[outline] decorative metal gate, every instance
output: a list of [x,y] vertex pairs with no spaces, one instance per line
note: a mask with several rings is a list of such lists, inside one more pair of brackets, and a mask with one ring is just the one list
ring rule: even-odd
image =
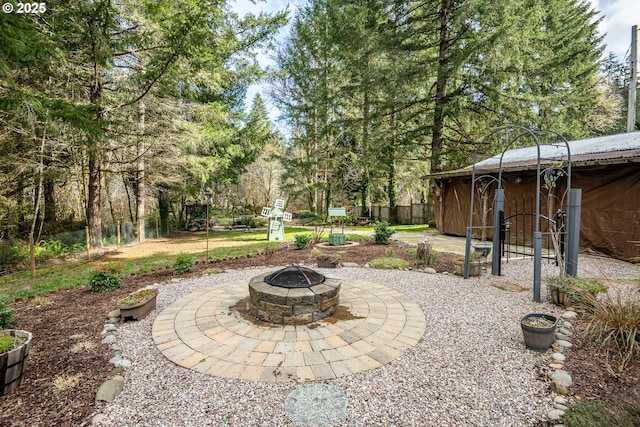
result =
[[[547,236],[547,247],[550,238],[553,248],[554,258],[563,260],[562,268],[567,274],[575,276],[577,272],[578,246],[580,223],[581,190],[571,189],[571,157],[569,145],[566,139],[557,132],[526,128],[519,126],[506,126],[495,129],[478,143],[473,158],[469,223],[466,234],[464,277],[468,279],[470,269],[472,240],[478,227],[474,225],[474,219],[479,215],[474,209],[477,190],[488,183],[497,182],[497,188],[493,199],[492,262],[492,274],[501,275],[501,261],[503,253],[511,254],[512,234],[515,234],[515,248],[527,247],[527,238],[531,238],[532,254],[534,260],[533,285],[533,300],[540,303],[541,262],[543,255],[543,236]],[[505,190],[503,186],[503,160],[506,152],[526,138],[533,140],[536,150],[536,188],[531,197],[531,211],[525,210],[524,202],[520,213],[516,203],[515,212],[504,214]],[[478,152],[485,143],[493,147],[497,145],[505,147],[499,159],[497,176],[476,174]],[[545,146],[550,156],[544,158],[546,164],[550,165],[542,170],[540,135],[545,133],[559,139],[561,142]],[[541,196],[545,196],[546,215],[542,213]],[[559,146],[567,151],[559,156],[555,152]],[[488,225],[483,222],[480,227],[484,236]],[[485,218],[487,206],[483,204],[481,217]],[[522,246],[516,244],[522,229]],[[512,220],[519,223],[512,232]],[[520,220],[524,224],[521,230],[519,224]],[[527,232],[527,222],[532,224]],[[564,192],[561,186],[561,181],[564,181]],[[546,258],[550,256],[547,249]]]
[[[535,231],[535,210],[534,206],[535,200],[533,194],[526,198],[523,194],[522,198],[514,199],[505,211],[501,229],[501,251],[502,257],[507,263],[512,258],[519,258],[523,257],[534,258],[534,251],[532,237]],[[542,234],[542,259],[554,260],[558,266],[558,258],[553,240],[557,237],[560,253],[564,258],[566,243],[566,231],[565,226],[566,212],[559,208],[551,217],[540,214],[540,230]]]

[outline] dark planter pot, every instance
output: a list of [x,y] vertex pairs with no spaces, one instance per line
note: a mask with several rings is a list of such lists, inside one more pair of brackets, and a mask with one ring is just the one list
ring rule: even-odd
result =
[[[520,322],[526,347],[532,350],[539,351],[546,351],[551,346],[555,339],[555,333],[558,321],[556,317],[552,315],[539,313],[530,313],[523,317]],[[541,317],[554,323],[549,327],[534,327],[526,324],[526,320],[533,317]]]
[[340,245],[344,245],[346,241],[345,235],[341,233],[330,233],[328,239],[329,244],[335,246]]
[[135,320],[139,320],[143,318],[151,311],[156,308],[156,300],[157,292],[153,292],[152,294],[146,297],[139,302],[132,304],[122,304],[118,303],[117,307],[120,311],[122,320],[126,320],[128,319]]
[[338,258],[327,256],[318,256],[316,260],[319,268],[335,268],[338,266],[339,262]]
[[[477,261],[471,261],[470,264],[469,276],[480,276],[482,269],[482,263]],[[461,276],[464,276],[464,260],[455,260],[454,263],[454,274]]]
[[19,347],[13,350],[0,354],[0,377],[2,389],[0,396],[8,395],[20,385],[24,377],[26,370],[26,360],[28,356],[32,339],[32,334],[26,331],[9,329],[7,330],[0,330],[0,336],[8,336],[24,338],[26,341]]

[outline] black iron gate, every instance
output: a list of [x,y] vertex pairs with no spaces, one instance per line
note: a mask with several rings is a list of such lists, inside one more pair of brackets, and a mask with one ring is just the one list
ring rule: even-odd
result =
[[[534,257],[533,237],[535,230],[536,215],[535,210],[535,198],[533,194],[528,197],[523,196],[519,199],[514,199],[504,213],[504,218],[501,219],[501,253],[507,263],[513,257]],[[557,230],[557,234],[559,238],[559,251],[564,257],[565,241],[565,226],[566,213],[561,210],[557,210],[552,217],[540,214],[540,230],[542,234],[542,259],[552,260],[558,265],[558,259],[556,255],[556,250],[553,240],[553,230]]]

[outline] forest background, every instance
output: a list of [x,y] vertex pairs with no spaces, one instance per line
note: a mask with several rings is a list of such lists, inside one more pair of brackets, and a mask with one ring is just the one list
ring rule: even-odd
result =
[[[569,140],[625,131],[630,67],[605,51],[597,25],[603,17],[588,2],[571,0],[432,0],[310,0],[293,12],[237,14],[231,3],[184,0],[102,0],[69,2],[52,0],[38,13],[0,13],[0,188],[0,244],[34,234],[38,237],[87,227],[92,248],[105,244],[104,231],[118,222],[131,221],[139,240],[145,240],[145,218],[158,216],[161,231],[184,225],[187,215],[202,215],[200,199],[210,199],[214,212],[257,213],[277,197],[286,199],[288,210],[324,214],[329,206],[359,206],[365,214],[373,202],[394,208],[411,200],[429,202],[429,173],[467,166],[478,141],[495,127],[509,124],[558,132]],[[268,82],[270,100],[282,115],[279,129],[270,121],[267,103],[257,94],[245,109],[246,89],[257,82]],[[262,70],[256,56],[274,50],[275,68]],[[289,22],[288,36],[274,44],[278,31]],[[481,154],[492,155],[501,148],[497,144]]]

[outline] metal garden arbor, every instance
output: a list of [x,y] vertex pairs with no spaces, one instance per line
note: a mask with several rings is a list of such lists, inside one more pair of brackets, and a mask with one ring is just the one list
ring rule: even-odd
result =
[[[493,228],[493,240],[492,245],[493,253],[491,270],[493,275],[501,275],[501,242],[505,231],[504,210],[505,195],[503,185],[503,160],[506,152],[523,138],[531,138],[535,144],[537,156],[536,172],[535,227],[533,234],[534,257],[533,300],[540,303],[542,244],[542,232],[540,228],[541,212],[540,214],[541,182],[543,178],[546,187],[554,185],[559,176],[566,176],[566,189],[561,202],[561,206],[566,202],[567,206],[566,225],[566,249],[564,257],[560,256],[564,263],[562,267],[566,274],[573,276],[577,274],[578,251],[579,245],[581,198],[581,189],[571,189],[571,157],[569,143],[562,135],[553,131],[532,129],[513,125],[497,128],[482,139],[475,149],[473,160],[469,225],[466,230],[464,277],[469,278],[473,232],[480,227],[473,227],[476,186],[484,185],[481,195],[494,183],[498,185],[493,200],[493,227],[482,224],[480,228]],[[478,151],[492,136],[503,142],[505,148],[500,156],[497,178],[489,174],[477,176],[476,170]],[[565,147],[566,157],[551,159],[541,157],[541,148],[549,145],[556,147]],[[539,136],[545,133],[559,138],[560,142],[541,146]],[[541,160],[552,165],[541,170]],[[486,217],[486,204],[482,215]],[[566,171],[562,167],[566,160]]]

